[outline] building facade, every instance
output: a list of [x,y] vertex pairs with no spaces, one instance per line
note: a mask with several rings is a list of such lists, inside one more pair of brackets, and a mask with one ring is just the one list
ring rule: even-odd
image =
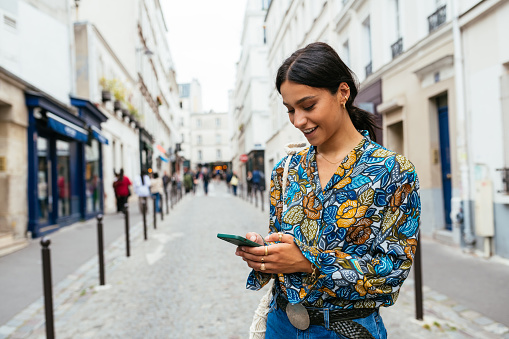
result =
[[192,156],[191,157],[192,170],[200,165],[208,167],[209,171],[214,172],[220,171],[222,173],[230,167],[231,156],[231,152],[229,136],[228,113],[218,113],[211,111],[203,113],[193,113],[190,115],[191,143]]
[[269,76],[266,61],[268,48],[266,42],[264,21],[269,2],[263,1],[249,0],[247,4],[244,17],[243,32],[241,40],[242,51],[237,66],[237,72],[235,89],[233,95],[233,103],[231,115],[232,119],[232,145],[234,145],[232,157],[232,168],[237,174],[241,183],[246,186],[247,173],[256,169],[264,172],[265,150],[266,142],[269,137],[269,131],[266,127],[270,120],[269,106],[268,99],[272,82]]

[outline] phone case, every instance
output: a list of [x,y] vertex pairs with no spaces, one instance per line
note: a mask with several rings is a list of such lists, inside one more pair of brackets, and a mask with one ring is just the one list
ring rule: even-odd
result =
[[224,234],[217,234],[218,238],[239,246],[243,246],[256,247],[263,246],[261,245],[238,235]]

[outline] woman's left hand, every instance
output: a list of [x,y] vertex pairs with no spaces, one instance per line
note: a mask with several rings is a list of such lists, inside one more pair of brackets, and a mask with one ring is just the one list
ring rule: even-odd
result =
[[[311,264],[304,256],[297,245],[293,242],[294,236],[283,234],[281,238],[281,242],[276,244],[266,246],[254,247],[241,246],[237,248],[236,255],[240,256],[247,262],[248,266],[257,271],[270,274],[303,272],[312,273]],[[265,242],[274,242],[279,241],[280,233],[273,233],[265,238]]]

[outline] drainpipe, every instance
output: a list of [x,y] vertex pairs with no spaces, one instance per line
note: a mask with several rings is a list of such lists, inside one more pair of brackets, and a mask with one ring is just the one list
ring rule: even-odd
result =
[[459,23],[460,10],[459,9],[459,0],[452,0],[452,25],[454,48],[454,63],[455,77],[456,99],[456,106],[457,126],[456,130],[457,150],[457,157],[460,173],[460,196],[462,208],[462,217],[464,225],[463,240],[467,248],[472,249],[475,242],[475,236],[473,230],[473,217],[471,209],[471,180],[470,169],[472,168],[471,159],[471,150],[468,144],[468,137],[470,134],[469,118],[466,112],[465,103],[464,67],[461,34]]
[[[69,38],[70,68],[70,95],[76,96],[76,69],[75,64],[76,66],[75,58],[76,60],[75,45],[74,26],[74,22],[72,18],[72,6],[67,2],[67,14]],[[78,5],[76,1],[76,12]]]

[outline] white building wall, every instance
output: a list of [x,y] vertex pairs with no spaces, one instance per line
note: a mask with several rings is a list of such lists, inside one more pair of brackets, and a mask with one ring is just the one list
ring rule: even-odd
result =
[[[68,9],[66,1],[60,0],[47,5],[45,1],[31,1],[31,4],[24,1],[17,1],[4,5],[0,5],[0,12],[2,19],[2,24],[0,28],[0,42],[2,46],[0,50],[0,66],[4,67],[17,76],[64,103],[70,103],[69,94],[73,92],[73,80],[71,72],[72,67],[71,60],[71,42],[72,36],[68,19],[65,15]],[[13,25],[6,25],[4,21],[8,21]]]

